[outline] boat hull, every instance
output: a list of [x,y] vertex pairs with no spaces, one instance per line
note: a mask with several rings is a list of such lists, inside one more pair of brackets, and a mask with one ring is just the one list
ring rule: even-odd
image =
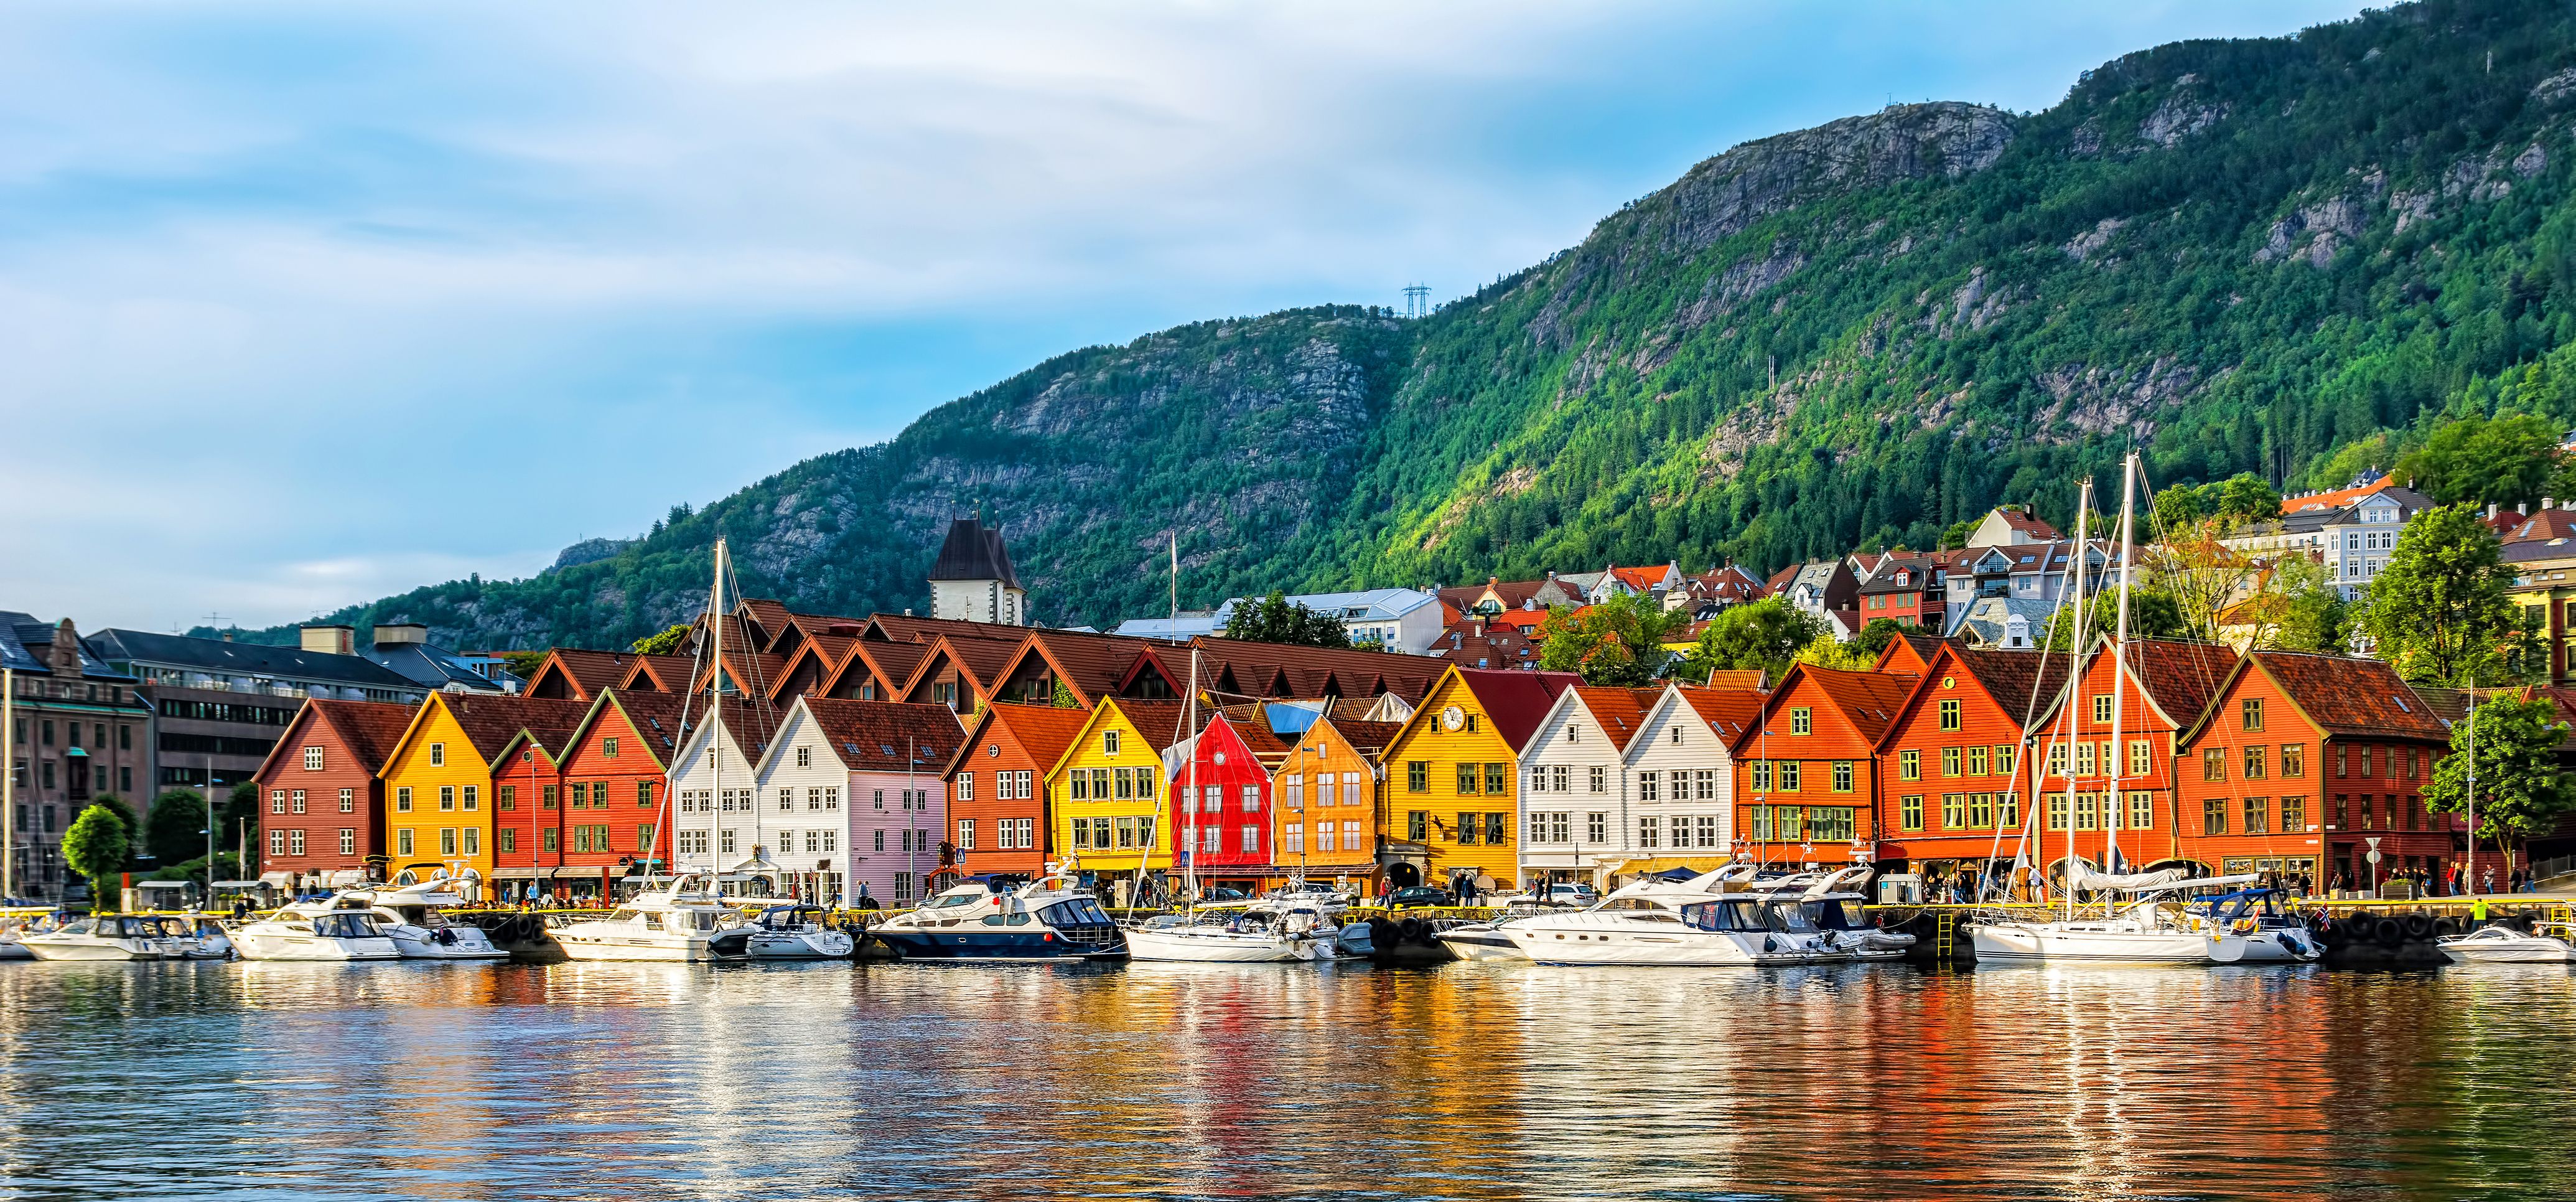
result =
[[2193,932],[2083,930],[2065,931],[2027,925],[1980,925],[1969,930],[1975,956],[1981,961],[2072,961],[2155,964],[2213,964],[2212,939]]
[[1510,936],[1497,929],[1468,927],[1450,930],[1437,936],[1460,960],[1486,962],[1528,962],[1532,957],[1511,940]]
[[387,932],[401,959],[448,961],[492,961],[509,959],[510,952],[494,945],[479,929],[468,927],[452,928],[454,942],[441,942],[427,928],[407,928]]
[[2499,963],[2515,964],[2576,962],[2576,948],[2556,938],[2545,936],[2531,936],[2513,939],[2479,939],[2471,935],[2437,943],[2438,948],[2449,961],[2456,964]]
[[1311,942],[1291,937],[1196,931],[1190,928],[1128,930],[1125,937],[1131,961],[1164,962],[1268,963],[1309,960],[1315,957]]
[[932,930],[878,927],[871,934],[907,959],[940,960],[1040,960],[1125,958],[1129,953],[1123,945],[1078,943],[1055,936],[1050,932]]
[[275,962],[298,961],[325,962],[391,961],[403,958],[390,938],[346,939],[305,935],[275,935],[245,931],[236,938],[235,947],[242,959],[250,961]]
[[1755,967],[1764,961],[1725,935],[1705,932],[1657,931],[1642,933],[1614,933],[1589,929],[1561,930],[1535,925],[1509,929],[1508,936],[1527,959],[1546,966],[1686,967]]
[[41,961],[78,962],[149,961],[183,957],[171,956],[157,946],[137,940],[91,941],[52,941],[41,936],[22,942],[34,958]]

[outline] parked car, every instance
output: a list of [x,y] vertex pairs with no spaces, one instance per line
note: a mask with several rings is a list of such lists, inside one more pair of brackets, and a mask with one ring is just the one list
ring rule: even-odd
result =
[[1446,890],[1430,886],[1414,886],[1396,890],[1388,899],[1387,908],[1393,910],[1433,907],[1452,907],[1458,904],[1456,898]]

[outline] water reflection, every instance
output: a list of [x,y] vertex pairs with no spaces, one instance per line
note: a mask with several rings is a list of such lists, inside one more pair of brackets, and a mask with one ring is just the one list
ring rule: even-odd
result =
[[13,1196],[564,1198],[886,1195],[1555,1198],[1589,1196],[2204,1197],[2262,1193],[2576,1195],[2566,1141],[2576,1098],[2556,1083],[2576,1039],[2576,991],[2566,970],[2524,965],[2406,976],[2267,969],[1994,969],[1954,975],[1880,965],[1781,971],[1225,965],[510,966],[270,964],[0,964],[0,1176]]

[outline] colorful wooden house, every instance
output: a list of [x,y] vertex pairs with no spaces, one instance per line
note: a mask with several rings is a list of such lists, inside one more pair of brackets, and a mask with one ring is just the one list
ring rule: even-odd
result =
[[1221,711],[1208,718],[1195,736],[1177,741],[1166,750],[1163,767],[1169,799],[1168,838],[1174,867],[1194,870],[1202,888],[1227,887],[1249,894],[1276,876],[1273,775],[1291,750],[1272,730],[1257,706],[1242,706],[1232,716]]
[[1169,816],[1163,772],[1163,752],[1182,736],[1187,707],[1178,701],[1106,698],[1089,713],[1088,720],[1046,777],[1060,862],[1069,869],[1110,875],[1163,872],[1171,867],[1170,844],[1164,834]]
[[1087,710],[998,703],[985,707],[942,772],[958,869],[962,874],[1017,873],[1036,875],[1058,854],[1047,804],[1046,778],[1091,719]]
[[1300,707],[1269,706],[1274,733],[1292,742],[1292,749],[1274,773],[1276,878],[1279,882],[1331,880],[1336,888],[1348,889],[1377,877],[1379,847],[1385,833],[1384,782],[1380,774],[1379,755],[1402,729],[1401,724],[1330,715],[1319,715],[1301,731],[1278,720],[1278,715],[1305,712]]
[[[2065,807],[2071,769],[2076,799],[2069,820],[2077,845],[2093,863],[2102,863],[2114,832],[2124,865],[2143,866],[2185,859],[2177,776],[2178,735],[2201,720],[2214,692],[2234,670],[2237,653],[2229,646],[2162,640],[2132,640],[2127,646],[2117,715],[2121,733],[2115,744],[2112,737],[2114,664],[2105,638],[2087,663],[2082,687],[2047,710],[2031,734],[2042,772],[2040,790],[2051,819]],[[2067,749],[2054,746],[2068,741],[2061,707],[2072,703],[2076,730]],[[2064,855],[2064,838],[2052,841],[2049,862]]]
[[767,752],[782,714],[765,698],[727,692],[713,713],[692,707],[681,750],[666,777],[674,804],[669,819],[673,841],[671,860],[675,870],[732,872],[741,869],[778,869],[769,844],[783,827],[761,811],[755,768]]
[[1791,667],[1756,717],[1729,749],[1736,768],[1736,848],[1767,864],[1828,866],[1873,858],[1871,843],[1882,835],[1876,807],[1880,791],[1876,757],[1878,743],[1921,678],[1910,674],[1834,670],[1800,662]]
[[588,711],[588,704],[566,700],[434,692],[417,710],[378,774],[385,794],[388,857],[394,873],[410,866],[445,867],[453,877],[488,880],[493,872],[491,796],[501,755],[525,732],[546,748],[557,747]]
[[1400,814],[1400,843],[1390,844],[1386,883],[1394,887],[1427,882],[1475,892],[1518,882],[1518,756],[1562,691],[1580,682],[1572,673],[1447,668],[1381,756],[1390,794],[1389,814]]
[[560,883],[549,892],[580,897],[613,897],[620,878],[655,872],[670,861],[667,775],[674,763],[683,707],[681,696],[617,690],[604,690],[581,725],[557,749],[557,797],[507,793],[509,782],[496,778],[496,790],[504,791],[495,821],[506,827],[525,821],[538,840],[532,862]]
[[2059,706],[2069,665],[2068,656],[2030,651],[1976,650],[1946,641],[1935,645],[1916,684],[1880,736],[1875,754],[1877,779],[1881,781],[1880,832],[1874,860],[1927,879],[1946,879],[1961,873],[1983,874],[2009,865],[2015,855],[2032,790],[2026,768],[2034,739],[2046,735],[2049,715]]
[[[1623,759],[1630,782],[1630,808],[1625,820],[1606,832],[1622,853],[1616,863],[1604,856],[1601,886],[1618,885],[1645,873],[1678,868],[1702,873],[1723,866],[1735,843],[1734,769],[1729,746],[1753,724],[1766,694],[1756,688],[1689,687],[1668,686],[1641,718],[1639,732],[1624,746]],[[1591,836],[1590,811],[1585,811],[1583,836]]]
[[917,703],[941,704],[960,714],[975,711],[993,698],[1002,670],[1013,661],[1026,641],[1026,633],[1002,637],[956,632],[941,634],[900,694],[901,700]]
[[2420,796],[2449,745],[2450,732],[2425,701],[2381,660],[2256,650],[2239,659],[2200,718],[2180,735],[2180,855],[2220,873],[2265,871],[2306,878],[2317,888],[2369,888],[2400,872],[2421,871],[2438,878],[2447,871],[2465,828],[2458,815],[2427,813]]
[[770,853],[800,897],[822,904],[843,904],[864,896],[899,906],[911,904],[932,891],[939,874],[953,866],[951,850],[944,845],[946,814],[940,777],[944,766],[958,756],[962,734],[956,715],[943,705],[824,698],[808,695],[793,702],[759,767],[759,790]]
[[[552,882],[563,869],[560,771],[563,746],[543,746],[531,732],[522,731],[504,745],[492,772],[493,879],[509,901],[560,892]],[[676,697],[666,694],[636,692],[635,696]]]
[[411,722],[416,706],[392,703],[340,700],[308,700],[301,706],[253,777],[267,803],[261,825],[269,842],[261,867],[294,874],[300,883],[334,888],[367,879],[370,867],[380,871],[385,861],[385,815],[380,771]]
[[554,648],[527,681],[521,695],[556,700],[594,701],[602,691],[618,684],[631,668],[638,657],[633,653],[562,648]]
[[[1663,813],[1631,819],[1632,782],[1624,754],[1665,690],[1577,686],[1562,690],[1519,755],[1521,845],[1518,877],[1529,883],[1564,881],[1595,882],[1636,854],[1658,855],[1667,844],[1687,850],[1692,834],[1686,819],[1668,834]],[[1707,834],[1715,842],[1718,824],[1712,820]]]

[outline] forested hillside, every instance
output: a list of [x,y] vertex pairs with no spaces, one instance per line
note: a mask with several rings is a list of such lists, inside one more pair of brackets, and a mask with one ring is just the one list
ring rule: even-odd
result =
[[892,443],[816,458],[663,526],[615,554],[524,581],[455,581],[329,616],[339,621],[419,619],[460,645],[619,644],[689,611],[717,531],[735,540],[747,587],[822,611],[925,605],[922,577],[951,508],[978,505],[1003,524],[1042,621],[1064,625],[1160,611],[1165,539],[1180,538],[1185,604],[1258,589],[1441,582],[1633,561],[1744,559],[1759,567],[1880,544],[1930,545],[1945,525],[2008,499],[2063,517],[2077,473],[2107,470],[2134,440],[2160,485],[2256,471],[2291,488],[2329,483],[2394,454],[2446,407],[2557,405],[2558,389],[2499,390],[2482,384],[2576,335],[2576,238],[2568,187],[2576,143],[2576,23],[2558,2],[2432,0],[2277,40],[2176,43],[2090,71],[2058,106],[2027,117],[1958,103],[1903,106],[1737,147],[1602,221],[1582,244],[1415,322],[1347,306],[1196,325],[1064,356],[927,414]]

